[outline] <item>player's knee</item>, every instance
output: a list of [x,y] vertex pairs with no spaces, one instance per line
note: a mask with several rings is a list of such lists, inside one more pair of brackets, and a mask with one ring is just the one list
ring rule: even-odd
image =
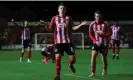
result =
[[56,59],[60,59],[62,55],[60,54],[55,54],[55,57]]
[[92,53],[92,59],[96,59],[97,53]]
[[23,53],[26,51],[24,50],[20,51]]
[[31,52],[31,48],[28,48],[28,51]]

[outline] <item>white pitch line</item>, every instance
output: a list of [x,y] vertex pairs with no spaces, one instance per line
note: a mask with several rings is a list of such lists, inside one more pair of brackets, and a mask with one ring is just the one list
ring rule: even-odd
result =
[[[70,76],[79,78],[86,79],[90,79],[89,77],[80,76],[69,74],[63,74],[66,76]],[[99,79],[92,79],[93,80],[101,80]]]

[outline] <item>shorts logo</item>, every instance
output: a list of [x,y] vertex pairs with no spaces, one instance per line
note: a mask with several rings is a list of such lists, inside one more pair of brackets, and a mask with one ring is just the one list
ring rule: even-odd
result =
[[71,51],[74,52],[73,46],[72,48],[71,46]]

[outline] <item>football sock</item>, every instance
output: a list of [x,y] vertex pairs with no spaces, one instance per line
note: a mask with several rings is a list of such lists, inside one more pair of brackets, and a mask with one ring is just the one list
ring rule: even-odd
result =
[[28,59],[32,58],[31,57],[31,51],[28,51]]
[[61,63],[60,65],[61,61],[61,58],[56,58],[56,76],[60,76],[61,67]]

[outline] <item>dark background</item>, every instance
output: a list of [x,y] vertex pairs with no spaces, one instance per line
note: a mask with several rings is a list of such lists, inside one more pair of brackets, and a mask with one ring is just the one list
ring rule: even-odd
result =
[[105,16],[103,17],[107,20],[133,20],[133,9],[132,11],[133,6],[133,2],[131,1],[63,1],[65,2],[61,1],[4,1],[6,2],[1,1],[0,4],[0,8],[1,12],[0,13],[0,17],[8,17],[9,19],[14,18],[16,18],[18,20],[25,20],[23,19],[30,20],[38,20],[43,19],[47,21],[51,20],[51,17],[58,14],[57,10],[57,6],[61,3],[64,3],[67,7],[67,14],[71,16],[72,16],[73,20],[93,20],[94,12],[97,10],[102,10]]

